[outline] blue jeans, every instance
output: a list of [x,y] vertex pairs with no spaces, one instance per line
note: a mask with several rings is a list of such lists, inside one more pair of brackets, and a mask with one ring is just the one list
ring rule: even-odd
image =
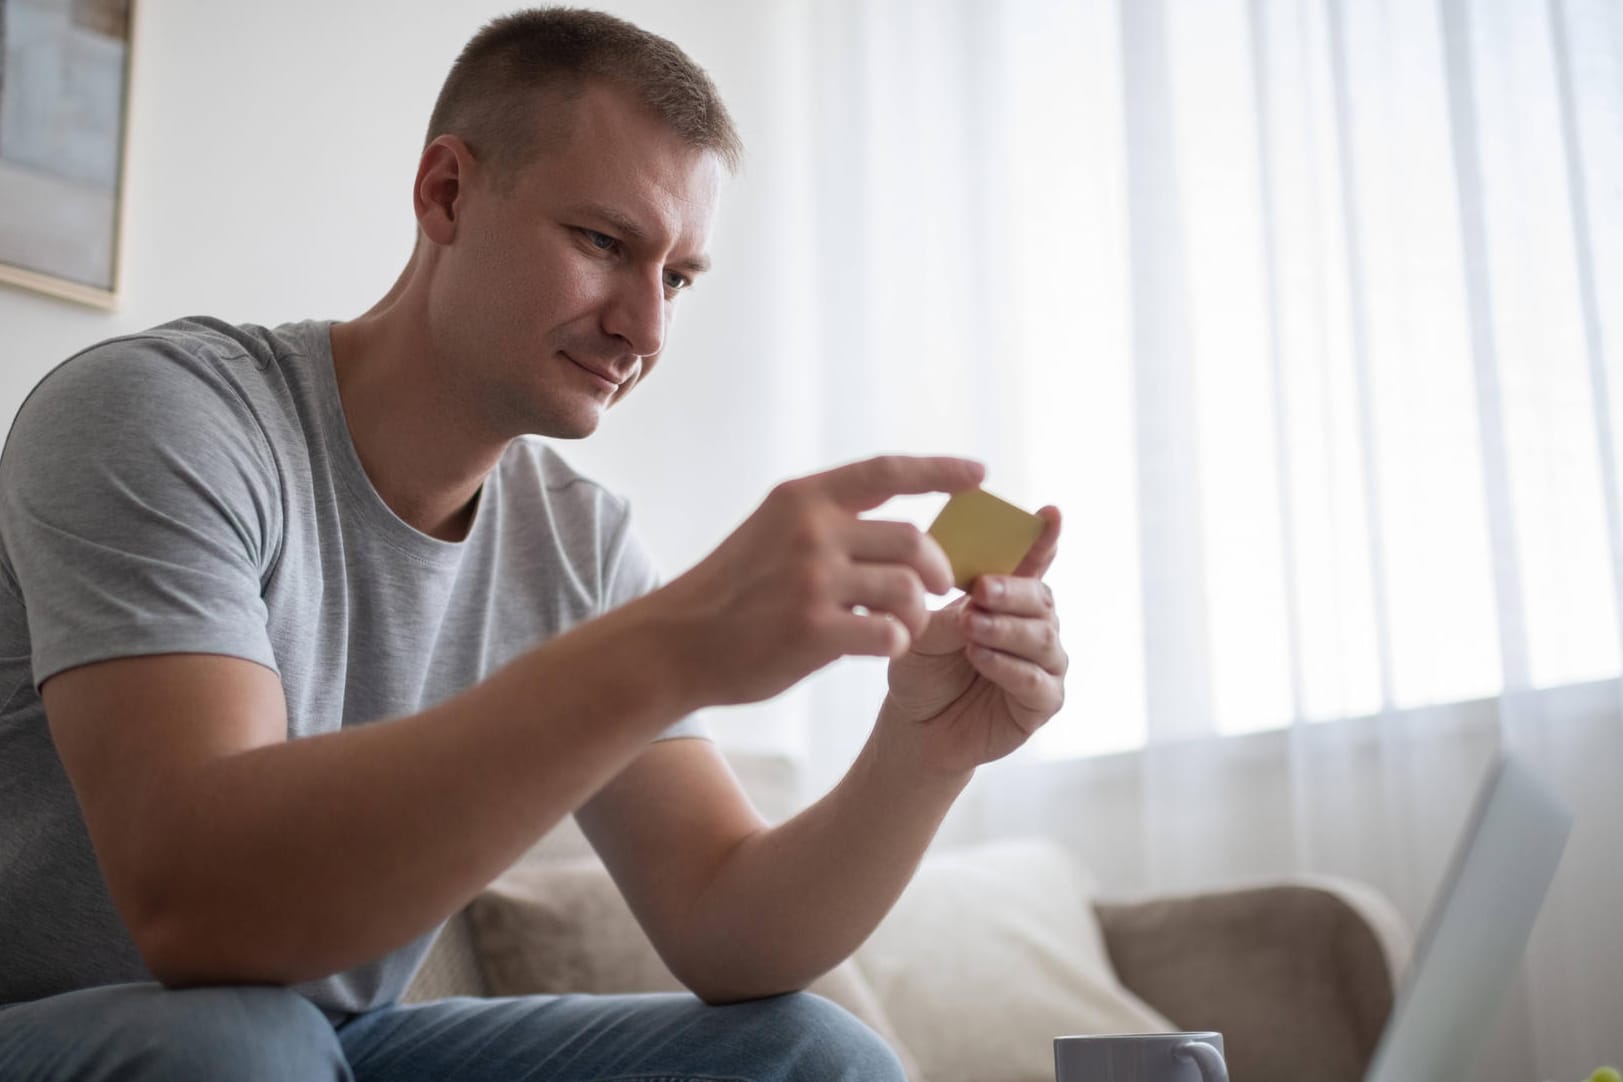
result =
[[152,983],[99,986],[0,1009],[0,1078],[10,1082],[192,1082],[196,1080],[248,1082],[739,1082],[903,1082],[902,1068],[886,1044],[845,1010],[815,995],[798,993],[715,1008],[684,994],[601,996],[536,996],[493,999],[461,998],[381,1008],[333,1024],[307,1000],[286,989],[262,986],[168,990]]

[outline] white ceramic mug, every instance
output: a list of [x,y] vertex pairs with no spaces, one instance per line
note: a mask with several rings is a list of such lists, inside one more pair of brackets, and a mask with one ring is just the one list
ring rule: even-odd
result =
[[1056,1082],[1228,1082],[1221,1033],[1200,1032],[1130,1035],[1062,1036],[1054,1040]]

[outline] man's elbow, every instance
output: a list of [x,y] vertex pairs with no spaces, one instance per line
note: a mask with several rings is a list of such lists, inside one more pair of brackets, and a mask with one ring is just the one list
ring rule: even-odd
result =
[[197,921],[178,913],[161,911],[148,914],[143,921],[130,923],[131,936],[146,968],[159,983],[171,989],[230,984],[291,985],[326,975],[312,966],[299,966],[289,953],[264,950],[265,940],[241,925],[229,931],[211,933]]
[[713,965],[689,965],[671,965],[672,972],[683,986],[708,1006],[722,1006],[795,992],[803,991],[810,981],[796,981],[782,978],[774,979],[769,973],[725,971]]
[[709,986],[689,984],[685,986],[698,998],[708,1006],[724,1006],[796,992],[803,991],[804,987],[764,985],[754,987],[717,985]]

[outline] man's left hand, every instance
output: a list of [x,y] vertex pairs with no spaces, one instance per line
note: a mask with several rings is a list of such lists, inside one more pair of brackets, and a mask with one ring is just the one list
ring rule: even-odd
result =
[[1061,525],[1059,509],[1048,505],[1037,513],[1045,522],[1044,531],[1012,574],[979,576],[965,595],[930,615],[925,631],[914,639],[910,651],[889,665],[889,691],[878,724],[916,749],[921,765],[934,774],[961,775],[1012,752],[1061,709],[1068,658],[1060,642],[1058,619],[1052,592],[1042,579],[1056,555]]

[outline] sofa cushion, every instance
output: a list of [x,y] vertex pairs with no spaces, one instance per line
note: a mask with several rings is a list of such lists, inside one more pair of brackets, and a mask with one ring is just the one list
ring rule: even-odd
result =
[[[594,858],[524,861],[500,876],[465,911],[489,996],[569,993],[607,994],[682,990],[682,986],[661,960],[603,865]],[[910,1055],[855,965],[848,961],[812,983],[808,990],[843,1006],[892,1045],[911,1078],[918,1078]]]
[[929,854],[891,912],[854,957],[927,1082],[1053,1082],[1052,1038],[1065,1034],[1165,1032],[1178,1028],[1125,988],[1111,966],[1093,910],[1089,884],[1078,862],[1056,844],[1038,840],[1009,840]]

